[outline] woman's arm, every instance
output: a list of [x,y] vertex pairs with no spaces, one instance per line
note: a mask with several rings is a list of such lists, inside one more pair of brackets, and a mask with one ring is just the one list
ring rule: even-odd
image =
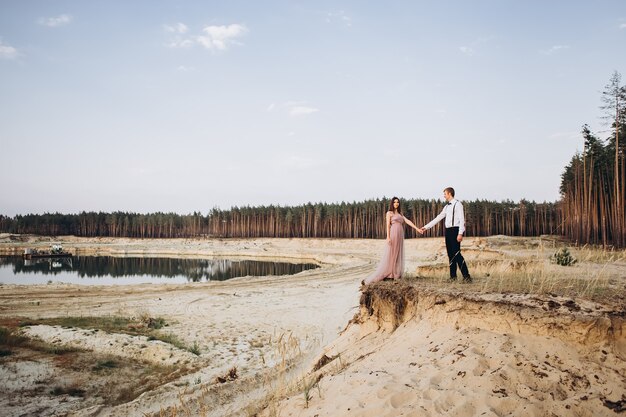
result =
[[405,223],[407,224],[414,229],[419,232],[419,230],[415,224],[411,221],[405,217],[403,215]]
[[390,244],[390,230],[391,224],[392,212],[387,212],[386,217],[386,239]]

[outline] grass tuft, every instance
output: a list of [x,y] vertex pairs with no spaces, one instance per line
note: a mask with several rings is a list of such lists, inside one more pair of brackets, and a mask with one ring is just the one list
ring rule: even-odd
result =
[[67,395],[74,397],[84,397],[86,392],[86,391],[74,385],[70,386],[57,386],[53,388],[49,393],[54,396]]
[[193,345],[194,346],[189,347],[188,351],[198,356],[200,355],[200,348],[196,340]]
[[91,369],[94,371],[99,371],[107,369],[113,369],[118,367],[118,363],[113,360],[104,360],[102,361],[98,361],[96,365]]

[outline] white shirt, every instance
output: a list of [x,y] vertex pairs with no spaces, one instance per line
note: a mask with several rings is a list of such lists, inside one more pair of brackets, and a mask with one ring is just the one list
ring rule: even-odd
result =
[[436,225],[438,222],[445,218],[445,228],[455,227],[459,227],[459,234],[464,234],[465,230],[465,222],[463,206],[461,202],[453,198],[443,209],[441,213],[433,220],[423,227],[429,229]]

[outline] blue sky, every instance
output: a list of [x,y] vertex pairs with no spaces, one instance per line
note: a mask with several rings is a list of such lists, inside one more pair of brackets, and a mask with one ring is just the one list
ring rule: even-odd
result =
[[454,186],[460,199],[557,201],[562,170],[581,145],[580,128],[586,122],[604,138],[608,133],[600,118],[600,94],[614,70],[626,75],[626,1],[391,1],[387,2],[191,1],[0,1],[0,214],[89,211],[188,212],[235,206],[349,201],[396,195],[405,198],[440,198],[443,187]]

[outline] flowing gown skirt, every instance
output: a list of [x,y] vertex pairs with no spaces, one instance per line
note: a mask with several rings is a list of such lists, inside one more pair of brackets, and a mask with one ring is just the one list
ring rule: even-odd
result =
[[394,215],[391,220],[390,235],[391,244],[386,243],[383,256],[375,272],[370,275],[364,280],[366,284],[380,281],[386,278],[398,279],[401,278],[404,270],[404,234],[403,219],[401,215]]

